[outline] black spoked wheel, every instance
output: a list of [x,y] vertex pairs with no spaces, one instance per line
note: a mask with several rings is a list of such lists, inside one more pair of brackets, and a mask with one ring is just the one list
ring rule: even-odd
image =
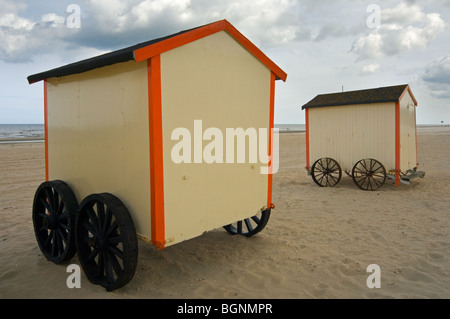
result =
[[331,158],[321,158],[314,163],[311,170],[311,174],[313,179],[316,184],[322,187],[332,187],[339,183],[342,176],[342,171],[340,166],[338,162]]
[[354,182],[360,189],[368,191],[373,191],[377,190],[383,186],[386,180],[386,171],[383,165],[378,161],[374,159],[364,159],[357,162],[354,166],[352,170],[352,178]]
[[36,238],[43,255],[49,260],[58,264],[71,259],[76,253],[73,230],[74,216],[78,205],[76,197],[70,187],[64,181],[49,181],[41,184],[36,191],[33,203],[32,213],[32,217]]
[[251,237],[263,230],[266,226],[270,217],[271,209],[267,209],[262,211],[255,216],[251,217],[223,227],[227,232],[233,235],[242,235],[247,237]]
[[90,195],[81,202],[76,221],[76,243],[79,259],[86,275],[91,282],[103,286],[106,290],[111,291],[123,287],[133,278],[137,266],[138,254],[138,245],[136,231],[131,217],[125,205],[115,196],[107,193]]

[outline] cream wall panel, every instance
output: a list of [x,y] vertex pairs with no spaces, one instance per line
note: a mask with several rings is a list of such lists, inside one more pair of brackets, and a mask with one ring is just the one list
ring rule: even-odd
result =
[[395,168],[395,112],[394,103],[356,105],[325,107],[309,109],[310,141],[310,158],[311,166],[318,158],[329,157],[334,158],[341,166],[343,170],[350,172],[357,161],[366,158],[372,158],[376,159],[382,163],[388,171]]
[[417,165],[416,139],[415,104],[409,93],[407,91],[400,102],[400,129],[401,143],[400,141],[401,149],[401,153],[400,157],[401,165],[401,170],[404,171],[415,168]]
[[[225,137],[226,128],[268,128],[270,117],[270,86],[271,72],[230,36],[224,31],[215,34],[165,53],[161,55],[162,83],[162,102],[164,171],[165,227],[167,246],[200,235],[204,232],[256,215],[260,209],[267,205],[268,176],[259,174],[261,164],[175,164],[171,158],[171,149],[179,141],[171,141],[172,131],[177,128],[188,128],[193,136],[194,128],[194,120],[202,120],[203,132],[210,127],[219,128]],[[203,147],[209,142],[205,141]]]
[[79,201],[93,193],[109,192],[120,198],[131,212],[138,234],[147,239],[151,237],[150,230],[149,137],[148,118],[147,73],[146,63],[125,62],[83,73],[59,78],[48,79],[48,119],[49,141],[49,180],[63,179],[73,187]]

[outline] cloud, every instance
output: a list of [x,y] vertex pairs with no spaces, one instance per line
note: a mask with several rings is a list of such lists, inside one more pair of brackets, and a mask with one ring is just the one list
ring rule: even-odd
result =
[[446,24],[438,13],[425,13],[419,5],[408,5],[401,3],[394,8],[386,9],[381,11],[381,24],[379,28],[370,29],[369,33],[362,36],[355,40],[351,51],[358,55],[359,59],[377,59],[398,54],[416,49],[426,48],[429,43],[435,39],[438,34],[444,31]]
[[31,60],[33,55],[48,52],[52,49],[64,50],[68,48],[79,46],[104,50],[112,50],[223,19],[227,19],[255,43],[267,47],[285,44],[300,39],[310,39],[310,31],[301,23],[299,5],[296,0],[256,0],[252,1],[230,0],[217,1],[203,0],[132,0],[128,1],[110,0],[85,0],[82,5],[81,28],[77,30],[70,30],[65,24],[65,20],[69,14],[65,12],[46,12],[34,19],[22,17],[27,5],[9,0],[0,0],[9,10],[7,14],[0,14],[0,60],[11,62],[22,62]]
[[53,13],[46,13],[39,18],[34,20],[20,16],[21,11],[25,10],[27,6],[22,3],[4,0],[0,0],[0,5],[4,5],[11,11],[4,13],[0,13],[0,60],[13,63],[30,62],[35,54],[44,53],[48,53],[59,48],[63,47],[64,39],[74,30],[69,30],[65,24],[66,17]]
[[372,64],[371,64],[363,66],[362,71],[361,69],[361,74],[365,75],[374,73],[380,69],[380,64],[376,63]]
[[2,39],[0,42],[0,55],[2,59],[6,61],[13,60],[16,58],[17,54],[26,50],[29,44],[29,37],[27,36],[34,27],[35,24],[31,21],[27,19],[22,18],[13,13],[0,14],[0,38]]
[[450,55],[446,56],[438,61],[431,63],[426,69],[422,76],[422,80],[426,83],[430,91],[430,93],[433,97],[441,99],[450,99]]

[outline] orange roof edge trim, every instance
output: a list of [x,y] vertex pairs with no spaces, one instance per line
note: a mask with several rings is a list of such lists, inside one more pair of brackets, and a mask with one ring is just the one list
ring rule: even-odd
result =
[[412,99],[415,104],[415,106],[418,106],[418,103],[414,95],[413,94],[411,89],[409,85],[407,85],[407,86],[399,98],[399,102],[401,100],[407,91],[408,91]]
[[242,34],[230,23],[226,20],[222,20],[194,29],[190,31],[157,43],[135,50],[134,53],[135,61],[140,62],[165,52],[195,41],[221,31],[225,31],[238,41],[243,46],[258,59],[276,75],[276,79],[279,80],[286,81],[288,75],[279,67],[248,39]]

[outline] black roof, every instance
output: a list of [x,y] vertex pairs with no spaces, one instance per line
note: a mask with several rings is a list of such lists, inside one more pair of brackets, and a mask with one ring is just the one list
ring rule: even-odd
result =
[[393,102],[397,102],[403,93],[408,88],[408,84],[401,85],[354,91],[318,95],[302,107],[302,109],[314,108],[330,106],[337,106],[361,104],[382,103]]
[[185,33],[201,27],[197,27],[192,29],[186,30],[167,36],[140,43],[132,46],[87,59],[60,67],[40,73],[28,76],[28,80],[29,84],[53,77],[58,77],[85,72],[97,68],[127,61],[134,60],[134,51],[141,48],[160,42],[184,33]]

